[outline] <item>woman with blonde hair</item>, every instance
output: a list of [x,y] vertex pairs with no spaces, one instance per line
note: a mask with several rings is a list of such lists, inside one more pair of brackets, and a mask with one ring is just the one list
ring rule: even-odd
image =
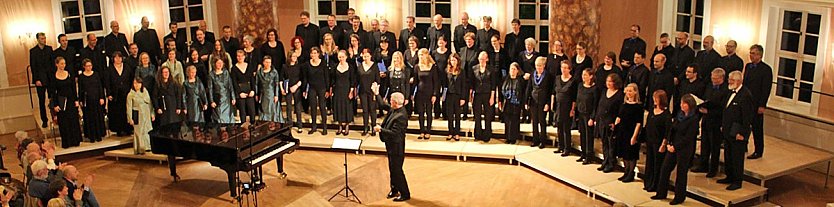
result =
[[[389,87],[385,97],[390,97],[390,93],[391,94],[398,92],[402,93],[405,97],[406,101],[410,99],[410,83],[413,82],[413,78],[411,76],[411,68],[406,65],[404,57],[402,53],[398,51],[393,54],[392,59],[392,64],[388,71],[386,75],[389,79]],[[406,103],[407,107],[410,103]]]
[[615,149],[617,156],[623,159],[625,171],[624,175],[618,179],[624,182],[630,182],[634,181],[634,172],[639,156],[640,146],[638,140],[643,124],[643,109],[636,83],[629,83],[624,90],[625,95],[623,104],[620,108],[618,115],[615,121],[616,130]]
[[417,139],[424,139],[428,140],[430,135],[433,117],[431,111],[439,93],[439,79],[437,76],[437,66],[429,53],[428,49],[423,48],[419,50],[419,61],[415,68],[417,76],[416,77],[417,82],[415,94],[412,101],[416,104],[416,110],[418,114],[419,125],[421,134]]

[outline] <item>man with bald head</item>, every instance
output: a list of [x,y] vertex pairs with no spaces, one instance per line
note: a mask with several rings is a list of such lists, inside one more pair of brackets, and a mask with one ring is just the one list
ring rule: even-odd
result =
[[[474,34],[477,33],[477,28],[469,23],[469,16],[467,12],[463,12],[461,15],[461,24],[456,26],[454,30],[453,48],[456,50],[460,48],[465,47],[466,45],[464,38],[465,35],[470,32]],[[525,38],[521,38],[522,45]],[[446,39],[448,40],[451,38],[447,37]],[[514,52],[509,54],[515,54]],[[458,52],[460,51],[455,51]]]
[[149,54],[150,60],[156,61],[160,59],[160,42],[157,34],[155,29],[149,27],[150,22],[146,16],[142,16],[141,23],[142,26],[140,30],[135,32],[133,37],[133,41],[138,47],[139,53],[146,52]]
[[379,133],[379,137],[385,144],[389,164],[390,184],[391,189],[386,198],[394,198],[394,202],[400,202],[410,200],[410,193],[405,175],[402,168],[405,155],[405,130],[408,125],[408,116],[403,106],[405,102],[403,94],[398,92],[392,94],[389,103],[384,102],[382,97],[379,93],[379,85],[373,82],[371,89],[375,95],[381,109],[389,111],[381,125],[374,126],[374,131]]
[[[87,59],[91,59],[93,66],[93,71],[98,72],[102,72],[100,75],[105,73],[107,66],[107,58],[108,56],[102,46],[98,44],[98,38],[92,33],[88,33],[86,39],[87,37],[87,46],[79,51],[80,56],[79,58],[80,60]],[[124,52],[123,55],[128,53]],[[126,38],[124,41],[126,42]]]
[[[114,20],[110,22],[111,33],[104,37],[104,45],[106,56],[112,56],[113,52],[119,51],[123,54],[127,54],[128,42],[125,34],[120,32],[120,24]],[[95,62],[94,65],[95,67]]]
[[679,32],[675,39],[675,56],[672,58],[670,58],[673,63],[674,67],[670,68],[676,80],[683,75],[685,68],[689,65],[694,62],[695,55],[695,51],[689,46],[689,34],[684,32]]
[[725,48],[727,55],[722,58],[722,63],[721,67],[723,67],[726,71],[726,75],[733,71],[740,71],[744,68],[744,63],[742,59],[737,55],[736,51],[738,46],[736,40],[730,40],[726,43]]
[[703,79],[710,75],[712,71],[716,68],[721,66],[721,56],[714,48],[715,40],[712,36],[708,36],[704,37],[702,43],[703,50],[699,51],[696,55],[695,59],[695,63],[699,65],[698,72],[698,78]]
[[76,189],[83,189],[82,199],[84,206],[89,206],[93,207],[95,206],[99,206],[98,202],[93,193],[91,187],[94,177],[91,175],[86,176],[83,183],[79,180],[79,172],[75,166],[71,165],[67,165],[62,167],[60,171],[62,177],[67,184],[68,192],[75,192]]
[[[661,90],[665,91],[669,99],[672,99],[675,93],[676,93],[673,74],[665,68],[665,64],[667,60],[666,56],[662,54],[658,54],[653,58],[653,62],[654,68],[649,74],[649,78],[648,89],[647,94],[653,94],[656,90]],[[651,108],[654,106],[652,98],[647,98],[646,100],[647,108]],[[652,97],[647,95],[643,97]]]
[[451,32],[448,27],[444,27],[443,22],[443,15],[438,14],[433,17],[433,26],[428,29],[426,39],[422,45],[419,45],[420,48],[429,48],[429,51],[434,51],[437,47],[437,41],[440,36],[444,36],[447,40],[451,36]]

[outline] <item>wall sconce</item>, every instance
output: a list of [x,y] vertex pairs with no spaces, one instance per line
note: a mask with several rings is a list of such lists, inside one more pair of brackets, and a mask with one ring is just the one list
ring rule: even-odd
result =
[[28,45],[28,44],[35,40],[35,33],[33,32],[24,32],[18,35],[18,41],[25,49]]

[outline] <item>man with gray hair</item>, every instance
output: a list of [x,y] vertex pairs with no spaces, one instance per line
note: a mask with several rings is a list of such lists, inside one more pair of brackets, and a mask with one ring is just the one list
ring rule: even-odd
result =
[[728,88],[730,93],[723,106],[724,110],[722,120],[722,133],[724,137],[725,145],[724,158],[725,156],[725,169],[727,177],[718,181],[718,183],[729,184],[726,190],[736,190],[741,189],[744,169],[744,156],[747,149],[748,142],[751,131],[751,126],[755,112],[755,102],[754,97],[748,89],[748,85],[742,85],[743,81],[742,73],[739,71],[734,71],[729,74]]
[[752,132],[754,139],[755,152],[746,158],[751,159],[757,159],[762,157],[764,148],[763,127],[763,116],[771,93],[773,77],[773,69],[767,64],[762,61],[763,53],[763,47],[757,44],[752,46],[749,51],[749,55],[750,63],[747,64],[743,70],[743,78],[745,86],[748,86],[753,98],[754,107],[756,112],[752,122]]
[[451,35],[451,31],[449,27],[444,27],[443,22],[443,16],[437,13],[433,18],[433,26],[427,29],[426,39],[417,46],[420,48],[427,48],[431,51],[434,51],[437,47],[437,41],[441,35],[447,39],[450,39]]
[[33,174],[33,179],[29,182],[28,187],[28,195],[38,199],[39,200],[35,202],[40,202],[41,206],[46,206],[47,202],[51,197],[51,193],[49,193],[49,171],[47,168],[47,163],[42,160],[38,160],[33,162],[31,166],[31,170]]
[[405,138],[405,130],[408,125],[408,116],[403,106],[405,100],[402,93],[396,92],[391,95],[390,103],[385,103],[383,98],[379,95],[379,85],[373,82],[371,89],[374,93],[381,109],[389,111],[382,124],[374,127],[374,131],[379,133],[380,139],[385,143],[389,165],[388,165],[390,177],[390,185],[391,189],[386,198],[394,198],[394,202],[402,202],[410,199],[410,193],[406,179],[402,168],[404,160]]
[[120,32],[120,24],[114,20],[110,22],[111,33],[104,37],[104,43],[105,55],[112,58],[113,53],[117,51],[121,52],[121,54],[128,54],[128,47],[129,43],[128,42],[125,34]]
[[706,100],[706,104],[699,106],[699,112],[703,114],[700,158],[701,166],[705,167],[707,172],[706,176],[710,178],[715,177],[718,171],[720,152],[720,147],[724,137],[721,133],[721,124],[724,107],[726,106],[725,102],[726,96],[730,93],[725,80],[726,75],[724,68],[717,68],[711,72],[711,82],[705,88],[702,99]]

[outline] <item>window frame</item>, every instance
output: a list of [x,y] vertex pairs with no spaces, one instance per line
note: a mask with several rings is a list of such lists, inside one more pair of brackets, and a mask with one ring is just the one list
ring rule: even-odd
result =
[[[59,34],[65,34],[69,41],[78,40],[82,40],[82,44],[86,46],[87,42],[86,35],[91,33],[96,35],[97,38],[102,38],[110,33],[109,26],[109,20],[115,20],[115,10],[113,4],[113,0],[99,0],[100,5],[102,24],[102,30],[98,31],[87,31],[83,3],[84,0],[52,0],[53,10],[53,16],[56,17],[54,21],[54,27],[56,32],[55,37]],[[81,19],[81,32],[69,34],[67,34],[64,28],[63,21],[62,7],[61,3],[66,2],[72,2],[74,1],[79,3],[79,16]]]
[[[215,26],[210,22],[217,22],[214,8],[216,4],[215,0],[201,0],[203,4],[201,4],[203,12],[203,20],[207,22],[207,30],[217,32]],[[185,14],[186,21],[177,23],[178,29],[185,29],[186,33],[186,42],[191,42],[192,34],[190,30],[191,27],[199,27],[199,20],[191,21],[190,20],[188,0],[183,0],[183,6]],[[170,9],[172,8],[169,4],[168,0],[160,0],[162,6],[163,18],[162,22],[166,29],[163,33],[166,35],[171,32],[168,26],[171,21],[171,16]]]
[[[799,88],[793,88],[793,97],[790,99],[776,95],[779,86],[775,84],[779,79],[779,58],[783,57],[796,60],[797,64],[796,69],[794,86],[799,86],[800,83],[806,81],[801,81],[802,67],[802,62],[807,62],[815,64],[812,91],[820,91],[823,84],[823,78],[826,61],[826,57],[832,54],[822,46],[829,45],[829,35],[831,11],[814,3],[800,3],[781,1],[774,1],[770,2],[766,1],[762,8],[762,27],[761,35],[766,36],[765,46],[765,53],[763,57],[764,62],[771,63],[773,78],[771,81],[773,88],[770,94],[770,100],[767,106],[791,112],[814,115],[819,114],[820,94],[812,92],[810,103],[799,100]],[[800,44],[797,52],[783,51],[781,47],[782,30],[785,11],[801,12],[803,16],[803,20],[800,30]],[[817,52],[816,56],[804,54],[806,30],[807,26],[807,17],[809,13],[820,15],[820,30],[818,35]]]
[[[318,11],[318,2],[323,1],[331,1],[332,14],[336,16],[337,26],[339,26],[340,22],[344,21],[348,21],[348,15],[338,15],[336,9],[336,1],[347,1],[349,6],[348,8],[354,8],[356,4],[356,0],[309,0],[310,16],[310,22],[316,24],[320,27],[328,26],[326,24],[322,25],[321,22],[327,20],[328,15],[320,15]],[[361,19],[364,23],[365,19]]]
[[[429,24],[429,28],[435,24],[432,19],[437,13],[436,8],[436,4],[448,4],[450,7],[450,16],[443,16],[443,24],[449,26],[449,30],[453,32],[454,28],[456,25],[455,20],[458,16],[455,11],[458,5],[457,1],[453,0],[446,2],[438,2],[435,0],[408,0],[408,7],[409,11],[407,16],[415,16],[415,25],[422,24]],[[417,3],[430,3],[431,9],[431,17],[417,17],[416,15]],[[427,30],[423,32],[428,32]],[[405,21],[405,18],[402,19]],[[457,21],[459,22],[459,18]],[[470,22],[472,21],[470,18]]]
[[[687,32],[689,35],[689,39],[687,44],[695,50],[698,51],[702,49],[702,42],[704,37],[710,34],[709,25],[708,27],[710,21],[709,16],[711,8],[711,0],[704,0],[704,10],[703,15],[697,15],[697,0],[686,0],[691,2],[691,10],[687,13],[683,13],[678,11],[678,0],[671,0],[672,8],[670,15],[672,16],[671,23],[671,29],[667,31],[681,32],[677,30],[677,19],[679,15],[689,16],[690,24]],[[702,18],[701,34],[694,34],[695,28],[695,22],[697,18]],[[698,43],[696,48],[696,42]]]
[[[534,33],[532,36],[537,42],[536,48],[539,48],[535,51],[550,53],[550,42],[552,41],[549,36],[548,36],[546,41],[542,41],[541,34],[542,27],[546,27],[548,30],[546,34],[549,34],[550,26],[549,18],[551,13],[552,13],[550,5],[553,0],[551,0],[543,4],[541,0],[535,0],[535,2],[522,2],[519,0],[513,0],[515,5],[513,15],[513,17],[519,19],[522,27],[527,26],[534,26]],[[528,5],[534,5],[536,6],[534,19],[520,19],[520,4]],[[543,6],[547,7],[548,13],[548,19],[541,19],[541,7]],[[549,45],[545,48],[541,48],[542,44],[546,44]],[[512,29],[511,24],[507,28]]]

